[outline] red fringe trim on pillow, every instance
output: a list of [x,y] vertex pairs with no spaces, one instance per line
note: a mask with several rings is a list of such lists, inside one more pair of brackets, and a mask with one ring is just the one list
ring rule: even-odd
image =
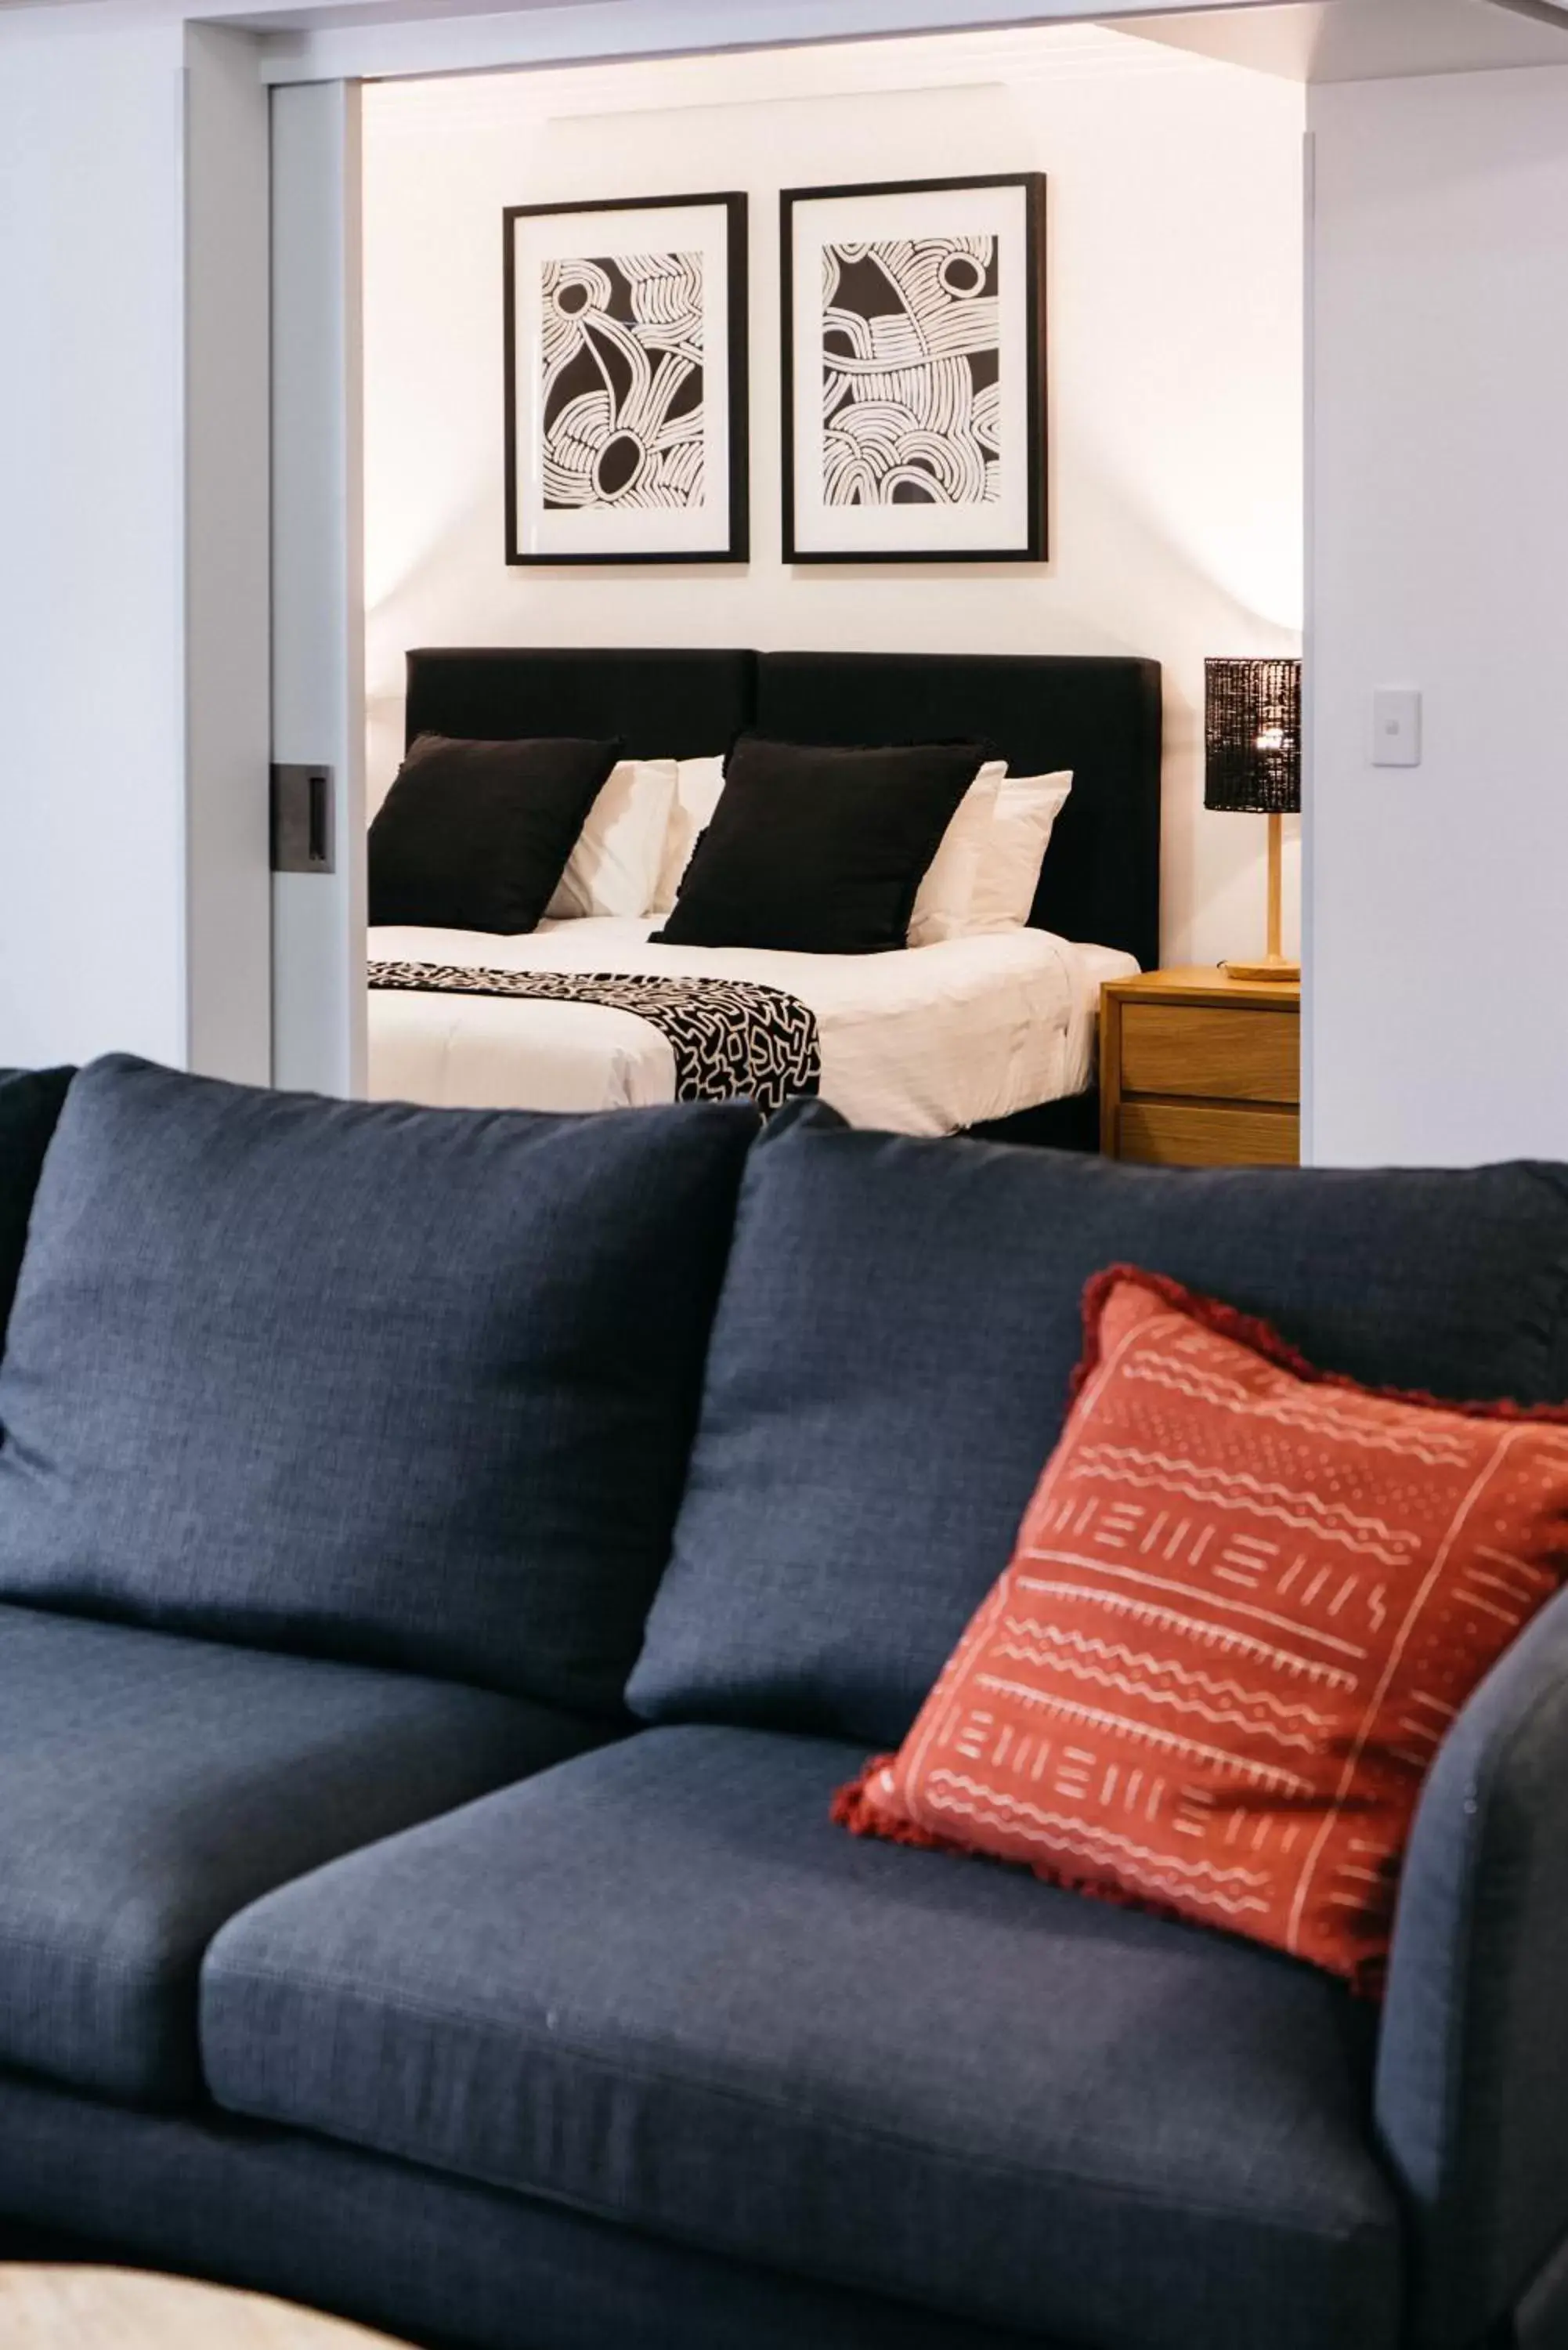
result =
[[[896,1762],[896,1756],[884,1754],[871,1758],[855,1779],[836,1791],[830,1805],[830,1819],[855,1835],[944,1854],[1030,1875],[1051,1887],[1098,1901],[1108,1907],[1138,1912],[1234,1944],[1238,1938],[1174,1907],[1089,1877],[1068,1872],[1046,1863],[1020,1861],[982,1852],[880,1808],[867,1790],[875,1777]],[[1380,1958],[1360,1961],[1353,1974],[1344,1978],[1355,1996],[1376,2002],[1383,1999],[1387,1960]]]
[[837,1789],[832,1800],[830,1814],[833,1822],[858,1836],[871,1836],[913,1847],[962,1853],[968,1848],[880,1810],[867,1794],[868,1783],[881,1772],[893,1766],[897,1759],[892,1753],[872,1757],[854,1781]]
[[[983,1861],[992,1868],[1011,1868],[1016,1876],[1033,1877],[1064,1894],[1087,1894],[1091,1901],[1105,1901],[1108,1908],[1137,1908],[1151,1918],[1165,1918],[1172,1925],[1192,1925],[1197,1922],[1166,1901],[1148,1901],[1144,1896],[1051,1866],[1051,1861],[1012,1861],[997,1852],[980,1852],[951,1835],[940,1835],[891,1812],[884,1812],[867,1790],[876,1775],[897,1761],[896,1755],[873,1755],[869,1763],[832,1798],[832,1818],[853,1835],[876,1835],[888,1845],[914,1845],[918,1852],[953,1852],[961,1861]],[[1199,1922],[1198,1931],[1214,1931]]]
[[1522,1405],[1513,1400],[1466,1401],[1445,1399],[1426,1391],[1368,1386],[1346,1375],[1324,1370],[1311,1362],[1267,1322],[1187,1287],[1173,1279],[1128,1263],[1119,1263],[1093,1275],[1085,1284],[1082,1304],[1085,1351],[1070,1382],[1069,1401],[1075,1401],[1101,1362],[1101,1318],[1112,1290],[1122,1282],[1138,1286],[1209,1329],[1244,1347],[1305,1382],[1377,1399],[1474,1419],[1553,1425],[1568,1425],[1568,1404]]
[[833,1798],[830,1816],[855,1835],[871,1837],[916,1848],[935,1851],[1030,1875],[1053,1887],[1100,1900],[1111,1907],[1136,1910],[1176,1923],[1196,1923],[1178,1908],[1108,1884],[1089,1876],[1075,1874],[1044,1862],[1023,1861],[984,1852],[961,1841],[929,1831],[910,1820],[880,1808],[867,1791],[873,1777],[897,1761],[891,1754],[872,1758],[855,1780],[838,1790]]

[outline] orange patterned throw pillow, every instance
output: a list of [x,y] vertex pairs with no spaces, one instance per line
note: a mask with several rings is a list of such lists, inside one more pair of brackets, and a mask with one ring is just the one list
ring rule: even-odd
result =
[[1315,1372],[1266,1327],[1149,1274],[1120,1267],[1092,1283],[1085,1302],[1088,1343],[1072,1413],[1026,1513],[1013,1560],[967,1629],[898,1756],[880,1759],[836,1799],[834,1815],[857,1831],[1023,1862],[1046,1878],[1254,1938],[1375,1990],[1388,1950],[1397,1877],[1421,1784],[1459,1709],[1568,1570],[1568,1412],[1438,1406]]

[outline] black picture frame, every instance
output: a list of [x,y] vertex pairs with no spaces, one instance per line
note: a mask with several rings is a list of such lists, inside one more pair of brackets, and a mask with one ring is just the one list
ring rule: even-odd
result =
[[[786,564],[830,564],[1045,562],[1050,553],[1050,466],[1048,267],[1048,180],[1044,172],[1026,172],[786,189],[780,195],[783,552]],[[798,527],[798,466],[795,398],[795,216],[799,206],[813,203],[1015,188],[1024,198],[1023,338],[1026,367],[1023,528],[1016,546],[846,547],[803,546]]]
[[[504,207],[504,424],[506,563],[514,567],[556,567],[745,563],[750,554],[749,338],[749,203],[744,192],[727,191]],[[727,524],[723,545],[699,548],[652,547],[587,551],[524,548],[521,542],[518,393],[517,223],[546,217],[582,216],[587,223],[597,214],[681,210],[722,211],[726,217],[727,348],[717,373],[726,390],[728,459],[725,494]]]

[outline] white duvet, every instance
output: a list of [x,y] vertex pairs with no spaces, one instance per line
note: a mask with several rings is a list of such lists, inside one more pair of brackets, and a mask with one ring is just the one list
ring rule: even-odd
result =
[[[368,945],[371,960],[420,961],[476,968],[745,979],[784,990],[809,1006],[819,1025],[823,1097],[854,1125],[923,1135],[951,1131],[1081,1091],[1090,1080],[1099,984],[1137,970],[1131,957],[1027,929],[884,954],[848,957],[649,945],[657,920],[585,919],[550,924],[520,938],[406,927],[372,929]],[[674,1059],[668,1040],[649,1023],[616,1009],[535,1000],[372,991],[369,997],[369,1094],[443,1106],[588,1110],[669,1102],[674,1096]]]

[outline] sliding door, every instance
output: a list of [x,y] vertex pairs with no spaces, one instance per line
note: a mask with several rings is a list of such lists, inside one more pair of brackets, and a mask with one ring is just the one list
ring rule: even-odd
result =
[[358,84],[322,82],[276,88],[272,94],[273,745],[275,795],[285,795],[274,843],[287,868],[273,876],[273,1077],[276,1085],[350,1096],[363,1093],[366,1069],[364,782]]

